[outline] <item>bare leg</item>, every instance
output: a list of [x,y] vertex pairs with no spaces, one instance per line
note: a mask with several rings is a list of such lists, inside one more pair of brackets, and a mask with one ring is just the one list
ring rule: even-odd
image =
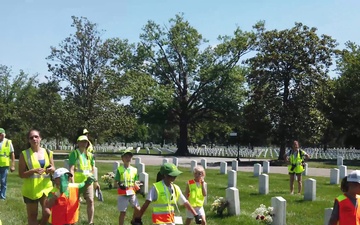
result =
[[119,225],[124,225],[124,223],[126,212],[120,212],[119,217]]
[[302,175],[300,174],[295,175],[297,176],[298,184],[298,193],[301,194],[302,190]]
[[38,204],[37,202],[35,203],[27,203],[26,205],[28,220],[28,225],[38,225],[37,217],[38,215]]
[[42,216],[41,220],[40,225],[46,225],[49,219],[50,215],[50,209],[46,208],[45,205],[46,196],[44,194],[43,196],[40,200],[40,204],[42,208]]
[[295,174],[290,174],[290,194],[293,194],[294,192],[294,182]]
[[206,224],[206,219],[205,215],[202,215],[202,225],[206,225],[207,223]]

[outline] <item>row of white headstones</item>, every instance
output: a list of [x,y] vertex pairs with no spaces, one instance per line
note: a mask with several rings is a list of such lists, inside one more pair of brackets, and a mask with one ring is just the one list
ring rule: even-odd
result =
[[[228,170],[227,162],[220,162],[220,174],[228,174],[228,184],[226,190],[226,199],[229,203],[228,210],[229,215],[240,215],[240,202],[239,191],[237,188],[237,180],[238,162],[234,159],[231,163],[231,170]],[[253,171],[254,177],[259,177],[258,189],[260,194],[265,195],[269,193],[269,183],[270,163],[269,161],[263,161],[263,165],[258,163],[254,164]],[[271,198],[271,207],[273,207],[275,216],[272,224],[281,225],[286,225],[286,201],[283,197],[279,196]],[[138,171],[139,180],[144,183],[141,187],[143,193],[147,195],[149,188],[149,176],[145,171],[145,164],[141,162],[141,157],[135,157],[135,166]],[[343,158],[339,156],[337,163],[339,169],[335,168],[330,170],[330,184],[339,184],[340,180],[347,175],[347,167],[342,164]],[[312,178],[309,178],[304,181],[304,200],[309,201],[316,201],[316,180]],[[324,215],[324,224],[328,224],[332,212],[332,208],[326,208]],[[194,167],[198,165],[197,160],[191,160],[190,165],[190,171],[193,171]],[[207,170],[207,160],[204,157],[199,163]],[[116,161],[113,164],[113,172],[116,173],[116,171],[120,165],[120,162]],[[177,166],[179,161],[177,157],[173,157],[171,162]],[[308,164],[305,162],[305,170],[303,174],[308,176]],[[95,166],[94,173],[95,178],[98,179],[98,172]],[[170,162],[170,159],[164,158],[162,164]],[[64,165],[68,169],[68,160],[65,160]],[[207,198],[205,198],[205,204],[207,204]]]

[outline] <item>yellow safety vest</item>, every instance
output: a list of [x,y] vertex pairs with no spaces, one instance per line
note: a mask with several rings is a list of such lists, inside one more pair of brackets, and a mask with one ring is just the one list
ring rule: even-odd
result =
[[121,195],[130,195],[126,193],[130,190],[134,193],[132,194],[135,194],[134,188],[135,184],[135,178],[137,174],[137,168],[133,167],[134,166],[129,166],[127,170],[125,170],[124,166],[119,166],[118,169],[120,177],[120,182],[124,183],[126,190],[125,190],[118,188],[118,194]]
[[[298,152],[297,157],[295,158],[293,153],[290,154],[290,159],[289,157],[290,165],[288,167],[288,171],[294,173],[301,173],[305,170],[303,166],[302,165],[303,158],[302,157],[304,156],[304,152],[303,151],[299,149]],[[293,164],[295,164],[296,165],[294,169],[292,171],[291,169]]]
[[3,141],[0,151],[0,167],[3,167],[10,166],[10,152],[11,140],[4,138]]
[[87,150],[89,153],[93,153],[94,152],[94,148],[92,143],[89,141],[89,145],[87,149]]
[[195,181],[196,180],[190,180],[188,181],[189,193],[188,200],[190,204],[194,207],[202,207],[204,202],[204,197],[202,191],[202,187],[201,183],[198,187],[197,185]]
[[[45,193],[46,197],[50,191],[51,191],[53,187],[51,179],[49,174],[44,173],[40,175],[41,174],[34,173],[34,174],[27,178],[22,179],[24,180],[22,188],[22,195],[30,199],[35,200],[41,198]],[[29,149],[25,150],[22,151],[23,157],[25,161],[27,168],[27,170],[38,169],[36,168],[41,168],[40,164],[33,151],[30,147]],[[45,152],[45,163],[44,168],[45,168],[50,165],[50,161],[49,158],[52,157],[52,151],[48,151],[50,152],[50,157],[47,152],[46,150]]]
[[157,200],[153,202],[153,207],[152,220],[153,224],[174,223],[174,207],[179,198],[181,190],[180,189],[177,185],[173,184],[171,184],[172,188],[171,194],[168,188],[164,183],[163,181],[159,181],[159,182],[153,184],[156,190],[157,194]]
[[74,149],[75,153],[77,159],[75,165],[74,178],[74,182],[76,183],[80,183],[85,182],[88,177],[92,175],[92,166],[91,164],[92,154],[88,152],[86,152],[87,159],[88,160],[84,161],[82,156],[80,155],[82,154],[78,149]]

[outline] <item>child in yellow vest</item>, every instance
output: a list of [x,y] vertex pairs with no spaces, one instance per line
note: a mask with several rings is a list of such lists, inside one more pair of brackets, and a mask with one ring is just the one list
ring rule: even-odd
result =
[[360,206],[359,208],[360,202],[360,170],[356,170],[352,172],[346,177],[344,177],[341,183],[341,189],[343,194],[337,197],[334,202],[333,209],[328,225],[341,225],[360,224]]
[[85,190],[92,184],[94,180],[95,180],[93,176],[88,177],[86,181],[82,183],[69,183],[73,175],[65,168],[59,168],[55,170],[53,177],[55,188],[50,192],[48,197],[45,202],[46,208],[50,209],[51,213],[48,223],[50,225],[70,225],[74,224],[78,221],[79,215],[79,194]]
[[[204,168],[201,166],[196,166],[193,170],[194,179],[188,181],[187,184],[185,194],[186,195],[189,202],[199,216],[201,216],[202,220],[202,225],[206,225],[206,221],[204,207],[203,209],[204,200],[207,195],[207,188],[206,183],[204,180],[206,174]],[[191,221],[194,217],[192,213],[188,210],[187,211],[187,218],[185,222],[185,225],[190,225]]]

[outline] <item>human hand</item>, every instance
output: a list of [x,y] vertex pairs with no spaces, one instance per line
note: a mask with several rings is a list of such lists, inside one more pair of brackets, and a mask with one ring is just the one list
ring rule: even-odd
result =
[[10,168],[10,172],[14,172],[15,170],[15,166],[11,166]]
[[34,169],[34,173],[36,173],[40,175],[44,173],[45,171],[45,169],[43,168],[36,168],[38,169]]
[[140,218],[135,218],[132,222],[131,220],[131,225],[142,225],[143,223],[142,224],[142,219]]
[[93,184],[95,189],[100,189],[100,184],[96,181],[95,180]]
[[200,215],[195,215],[195,220],[196,224],[201,224],[202,223],[202,219]]

